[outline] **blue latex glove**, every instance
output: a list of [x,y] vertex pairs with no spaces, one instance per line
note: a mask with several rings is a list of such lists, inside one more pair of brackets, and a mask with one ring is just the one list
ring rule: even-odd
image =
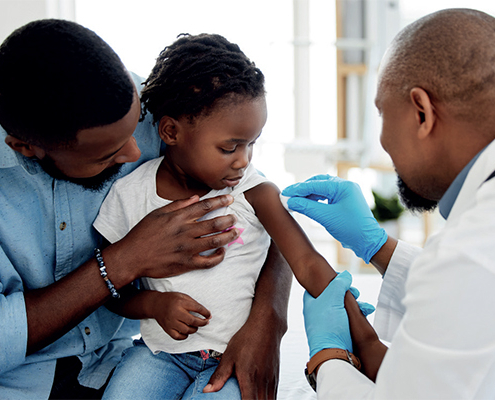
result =
[[[363,315],[366,317],[371,314],[375,311],[375,307],[371,304],[366,302],[357,301],[359,307]],[[359,290],[356,288],[351,286],[349,290],[355,299],[357,300],[360,294]]]
[[[365,200],[359,187],[356,183],[328,175],[317,175],[304,182],[292,185],[283,190],[282,195],[291,197],[288,201],[288,206],[291,210],[300,212],[324,226],[328,232],[346,248],[352,249],[356,255],[368,263],[371,259],[387,240],[387,235],[384,229],[379,226]],[[318,201],[319,200],[327,200],[329,204]]]
[[312,297],[307,291],[304,294],[303,301],[304,305],[303,310],[306,333],[310,350],[310,358],[315,354],[324,349],[329,348],[338,348],[347,350],[351,353],[353,349],[347,313],[344,307],[344,296],[349,289],[353,278],[349,272],[345,271],[336,276],[321,294],[316,298]]

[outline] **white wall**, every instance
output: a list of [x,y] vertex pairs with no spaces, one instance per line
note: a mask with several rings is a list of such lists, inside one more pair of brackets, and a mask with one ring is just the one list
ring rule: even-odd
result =
[[0,41],[3,41],[13,30],[26,23],[35,19],[46,17],[46,5],[45,1],[35,0],[0,0]]
[[[293,0],[89,0],[0,0],[0,42],[16,28],[34,19],[54,17],[75,20],[93,30],[114,48],[128,68],[144,76],[148,74],[159,51],[172,42],[179,33],[219,33],[238,43],[243,51],[263,70],[267,82],[269,118],[262,135],[255,148],[253,163],[281,188],[293,182],[295,176],[285,171],[284,160],[285,145],[294,139],[294,81],[293,36]],[[335,4],[334,0],[307,0],[309,7],[310,78],[309,109],[309,137],[317,146],[334,144],[336,140],[336,113]],[[447,7],[467,7],[476,8],[495,15],[495,1],[477,0],[400,0],[401,16],[401,26],[428,13]],[[364,172],[360,185],[370,194],[371,178]],[[315,226],[316,236],[321,236],[321,241],[328,244],[328,235],[321,227]],[[374,115],[372,100],[366,100]],[[292,169],[300,171],[302,166],[298,165]],[[366,0],[372,2],[388,0]]]
[[59,18],[75,20],[75,4],[76,0],[0,0],[0,43],[13,31],[19,27],[31,21],[46,18]]

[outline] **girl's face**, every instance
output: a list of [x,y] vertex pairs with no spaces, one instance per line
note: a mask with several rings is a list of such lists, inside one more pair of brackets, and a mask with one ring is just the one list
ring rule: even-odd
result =
[[264,96],[259,98],[242,101],[237,100],[231,105],[221,102],[208,116],[196,118],[192,123],[185,118],[180,118],[176,125],[177,132],[175,144],[170,150],[170,154],[178,172],[199,183],[216,190],[236,186],[242,177],[252,158],[253,147],[266,122],[267,116],[266,102]]

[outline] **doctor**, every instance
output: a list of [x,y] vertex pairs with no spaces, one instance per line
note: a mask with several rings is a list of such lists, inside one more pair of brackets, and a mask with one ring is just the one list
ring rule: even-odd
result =
[[[351,282],[342,274],[330,283],[328,290],[315,299],[305,293],[304,315],[310,350],[320,350],[320,358],[313,363],[312,375],[315,379],[319,399],[372,398],[386,399],[467,398],[495,398],[495,179],[491,179],[495,170],[495,18],[478,11],[452,8],[429,15],[409,25],[394,40],[380,68],[376,105],[382,117],[381,143],[392,159],[399,177],[399,190],[404,203],[413,210],[430,210],[437,205],[446,222],[442,231],[428,240],[423,250],[388,237],[373,218],[356,184],[327,176],[319,176],[287,188],[283,194],[291,197],[289,207],[318,221],[338,240],[367,262],[371,262],[384,276],[374,324],[381,338],[391,342],[388,350],[379,342],[366,344],[382,354],[386,352],[374,383],[349,363],[325,354],[325,349],[338,347],[350,338],[349,325],[331,323],[347,317],[342,307],[343,295]],[[316,202],[317,198],[328,198],[328,204]],[[354,343],[354,353],[359,355],[359,344]]]

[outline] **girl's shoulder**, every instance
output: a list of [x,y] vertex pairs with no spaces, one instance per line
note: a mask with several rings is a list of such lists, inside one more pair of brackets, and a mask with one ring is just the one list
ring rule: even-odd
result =
[[280,191],[276,185],[270,181],[266,180],[254,186],[248,190],[244,193],[246,199],[256,211],[259,207],[264,207],[274,202],[280,202]]
[[152,177],[150,176],[156,177],[157,170],[163,159],[163,156],[147,161],[128,174],[120,178],[113,184],[117,186],[123,186],[128,185],[134,182],[142,182],[142,179]]

